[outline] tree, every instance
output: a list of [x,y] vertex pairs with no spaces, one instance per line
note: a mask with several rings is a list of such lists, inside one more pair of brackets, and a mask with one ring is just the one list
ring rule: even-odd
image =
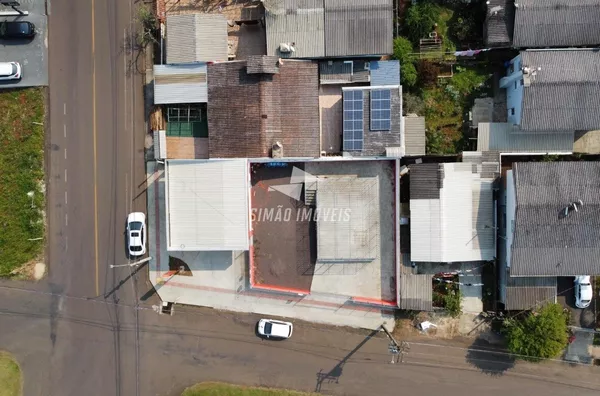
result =
[[427,2],[420,2],[415,5],[410,6],[407,12],[404,25],[408,36],[415,45],[418,44],[420,39],[425,38],[433,31],[439,14],[439,8],[434,4]]
[[567,345],[568,338],[567,327],[567,317],[563,310],[562,306],[558,304],[547,304],[538,311],[532,313],[522,320],[510,319],[505,322],[504,328],[508,343],[508,348],[512,353],[525,356],[524,359],[528,360],[537,361],[558,356]]
[[402,86],[411,87],[415,85],[417,81],[417,72],[414,64],[413,47],[410,41],[404,37],[397,37],[394,41],[393,54],[393,58],[399,60],[400,64],[401,74],[400,72]]

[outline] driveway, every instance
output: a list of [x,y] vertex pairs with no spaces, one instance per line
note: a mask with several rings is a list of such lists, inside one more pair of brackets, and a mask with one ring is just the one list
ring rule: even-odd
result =
[[596,289],[593,294],[593,298],[589,306],[584,309],[577,308],[575,305],[574,284],[574,277],[559,277],[557,281],[557,301],[566,308],[569,309],[571,318],[570,322],[571,326],[588,329],[593,329],[595,326],[595,314],[597,309],[598,298]]
[[[4,81],[0,84],[0,88],[9,88],[39,86],[48,86],[48,51],[47,28],[47,20],[44,0],[21,0],[19,9],[22,11],[28,11],[30,15],[24,16],[20,16],[0,17],[0,21],[14,21],[23,20],[32,22],[36,27],[37,34],[33,39],[25,40],[4,40],[0,39],[0,59],[3,61],[17,61],[23,66],[23,76],[21,80],[17,81]],[[8,11],[13,10],[9,7],[0,6],[0,11]],[[70,39],[65,37],[65,40]]]
[[580,330],[575,330],[574,332],[575,338],[573,342],[569,344],[565,353],[564,359],[568,361],[580,363],[591,364],[593,360],[591,353],[590,348],[593,344],[594,332],[590,331]]

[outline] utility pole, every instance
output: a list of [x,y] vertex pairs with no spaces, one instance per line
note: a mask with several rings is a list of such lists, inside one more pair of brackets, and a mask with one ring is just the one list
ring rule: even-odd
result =
[[149,257],[142,260],[135,262],[125,264],[115,265],[110,265],[110,268],[123,267],[133,267],[147,262],[151,260],[152,258],[153,257]]
[[403,341],[399,343],[387,329],[384,324],[380,325],[390,340],[390,344],[388,349],[391,354],[392,352],[392,359],[391,364],[397,363],[397,356],[401,357],[400,358],[400,362],[403,362],[404,353],[406,353],[410,348],[409,342]]

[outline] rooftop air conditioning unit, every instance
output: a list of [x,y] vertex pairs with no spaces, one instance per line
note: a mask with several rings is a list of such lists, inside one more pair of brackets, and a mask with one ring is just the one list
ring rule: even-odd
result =
[[288,53],[295,52],[295,48],[293,44],[285,43],[280,43],[279,47],[279,51],[282,53]]
[[530,68],[526,66],[526,67],[523,68],[523,72],[525,75],[529,75],[531,73],[531,69]]

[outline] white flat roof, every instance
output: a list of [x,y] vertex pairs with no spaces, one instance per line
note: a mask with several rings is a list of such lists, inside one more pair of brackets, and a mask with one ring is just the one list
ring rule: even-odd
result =
[[176,251],[228,251],[249,249],[249,173],[246,159],[233,159],[231,160],[169,160],[165,162],[166,186],[167,250]]

